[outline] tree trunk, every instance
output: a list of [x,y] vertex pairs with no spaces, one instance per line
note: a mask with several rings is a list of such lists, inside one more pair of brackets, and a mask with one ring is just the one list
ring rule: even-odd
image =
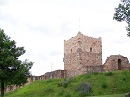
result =
[[4,82],[2,80],[1,85],[1,97],[4,97]]

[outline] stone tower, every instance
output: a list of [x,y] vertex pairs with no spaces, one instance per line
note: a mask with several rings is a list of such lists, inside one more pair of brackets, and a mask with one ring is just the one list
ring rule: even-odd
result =
[[86,66],[95,66],[102,65],[102,42],[101,37],[97,38],[94,38],[83,35],[81,32],[78,32],[77,36],[73,37],[72,38],[68,40],[64,40],[64,60],[63,58],[64,64],[64,69],[68,71],[69,76],[73,76],[85,73],[86,69],[85,70]]

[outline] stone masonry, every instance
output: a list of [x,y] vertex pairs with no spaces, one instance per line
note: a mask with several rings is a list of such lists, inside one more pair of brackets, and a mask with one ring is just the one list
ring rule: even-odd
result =
[[78,32],[77,36],[73,37],[72,38],[68,40],[64,40],[64,60],[63,58],[64,64],[64,70],[67,70],[68,74],[71,76],[79,75],[84,73],[83,67],[88,66],[97,66],[102,65],[102,42],[101,37],[97,38],[94,38],[83,35],[81,32]]
[[111,55],[111,56],[107,58],[105,63],[104,64],[104,70],[107,71],[121,70],[129,70],[130,66],[128,59],[128,58],[121,55]]

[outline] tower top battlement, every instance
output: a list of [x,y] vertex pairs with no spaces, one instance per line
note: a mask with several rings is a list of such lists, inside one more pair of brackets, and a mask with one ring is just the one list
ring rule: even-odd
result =
[[97,38],[95,38],[84,35],[80,32],[77,32],[79,33],[75,36],[67,40],[64,40],[64,52],[65,54],[72,53],[73,51],[73,53],[77,51],[78,48],[81,48],[83,50],[81,51],[91,52],[92,51],[94,53],[102,53],[102,41],[101,37]]

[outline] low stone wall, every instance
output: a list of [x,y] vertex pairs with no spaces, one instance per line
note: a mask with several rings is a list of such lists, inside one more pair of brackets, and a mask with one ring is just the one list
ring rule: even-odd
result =
[[14,85],[12,85],[5,87],[5,92],[8,92],[13,91],[17,89],[19,89],[33,82],[33,81],[40,80],[44,80],[54,78],[66,78],[67,76],[66,75],[67,71],[65,70],[56,70],[54,71],[45,73],[44,75],[38,76],[32,76],[28,77],[27,81],[28,82],[20,86]]
[[66,78],[66,72],[68,71],[64,70],[55,70],[57,71],[48,72],[44,74],[44,79],[57,78]]
[[5,92],[8,92],[13,91],[17,89],[19,89],[25,85],[18,86],[16,85],[9,85],[11,86],[7,86],[5,89]]

